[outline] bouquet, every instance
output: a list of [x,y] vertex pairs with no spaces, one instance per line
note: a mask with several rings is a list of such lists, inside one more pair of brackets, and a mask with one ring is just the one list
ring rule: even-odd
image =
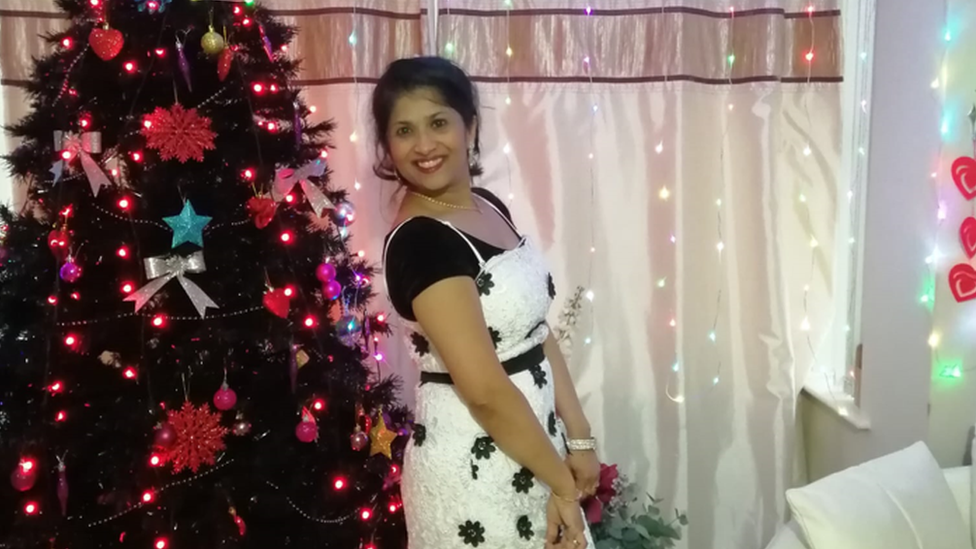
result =
[[639,506],[638,486],[619,473],[616,465],[601,464],[600,482],[596,494],[581,503],[597,549],[663,549],[675,547],[675,541],[681,540],[681,529],[688,524],[686,515],[676,510],[674,519],[666,519],[659,508],[660,500],[644,493],[649,500]]

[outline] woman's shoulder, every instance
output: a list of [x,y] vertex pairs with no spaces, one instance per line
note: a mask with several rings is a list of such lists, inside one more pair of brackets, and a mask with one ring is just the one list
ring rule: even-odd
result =
[[510,211],[503,201],[490,191],[488,189],[480,187],[472,187],[472,192],[481,197],[493,205],[497,209],[510,221],[512,220]]

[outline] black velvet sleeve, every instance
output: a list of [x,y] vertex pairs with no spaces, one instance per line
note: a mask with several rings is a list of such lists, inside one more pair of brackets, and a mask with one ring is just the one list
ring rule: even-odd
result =
[[412,301],[430,286],[444,279],[459,276],[477,277],[479,272],[478,262],[469,246],[453,229],[434,219],[419,217],[408,221],[393,234],[387,243],[385,270],[388,292],[394,308],[401,317],[411,321],[416,321],[412,308]]

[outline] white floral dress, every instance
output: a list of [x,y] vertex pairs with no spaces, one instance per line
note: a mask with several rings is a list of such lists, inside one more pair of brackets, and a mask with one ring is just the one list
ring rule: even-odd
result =
[[[551,491],[527,469],[504,454],[471,415],[451,384],[446,367],[418,324],[404,319],[411,355],[421,370],[421,381],[416,390],[415,428],[405,451],[401,488],[410,549],[461,549],[471,547],[490,549],[538,548],[544,547],[546,505]],[[564,427],[556,415],[552,373],[541,347],[549,332],[545,319],[556,291],[542,255],[524,235],[516,247],[484,260],[467,235],[446,221],[440,221],[465,241],[481,267],[476,282],[485,319],[498,356],[516,387],[521,390],[561,456],[565,456]],[[406,224],[408,220],[391,231],[387,243]],[[588,545],[594,546],[587,530]]]

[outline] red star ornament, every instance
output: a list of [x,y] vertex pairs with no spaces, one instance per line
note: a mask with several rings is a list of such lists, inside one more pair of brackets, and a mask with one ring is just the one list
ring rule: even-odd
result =
[[141,133],[147,140],[147,147],[159,151],[162,160],[178,159],[182,164],[191,159],[201,162],[205,151],[215,149],[214,140],[216,135],[211,129],[211,120],[198,114],[196,109],[185,109],[181,104],[175,104],[169,109],[157,107],[153,113],[145,117]]
[[217,453],[225,449],[224,436],[228,433],[228,429],[220,425],[220,415],[211,411],[207,404],[197,407],[186,401],[179,411],[171,410],[168,414],[168,422],[176,432],[176,440],[167,457],[172,465],[174,474],[186,469],[196,473],[202,465],[214,465]]

